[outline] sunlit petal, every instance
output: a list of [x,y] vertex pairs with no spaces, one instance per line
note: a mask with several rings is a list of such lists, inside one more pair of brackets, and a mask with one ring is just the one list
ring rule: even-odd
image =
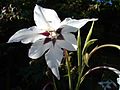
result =
[[55,76],[59,79],[60,79],[59,72],[58,68],[60,64],[63,57],[63,51],[55,45],[56,46],[54,46],[51,48],[49,50],[45,55],[45,58],[48,66],[52,71]]
[[72,45],[74,45],[72,46],[76,49],[74,50],[77,50],[77,43],[76,39],[74,35],[70,33],[64,33],[62,34],[65,40],[66,41],[70,43]]
[[61,33],[64,33],[69,32],[67,33],[72,32],[77,32],[78,30],[78,28],[66,25],[64,25],[59,28],[63,28],[62,29]]
[[58,67],[52,67],[51,69],[52,73],[56,76],[59,81],[60,79],[59,71]]
[[67,18],[61,22],[61,25],[66,25],[74,27],[79,29],[84,26],[87,22],[92,21],[96,21],[97,19],[92,18],[94,19],[81,19],[77,20],[75,19]]
[[34,19],[36,26],[35,26],[28,28],[22,29],[18,31],[9,39],[8,43],[15,42],[20,42],[20,41],[25,44],[29,43],[33,43],[30,49],[29,50],[28,56],[33,59],[35,59],[39,58],[46,52],[45,56],[46,62],[48,66],[56,77],[59,79],[60,79],[59,71],[59,67],[61,63],[63,56],[63,49],[66,49],[70,51],[76,51],[77,49],[77,42],[75,36],[70,32],[76,32],[88,22],[91,21],[95,21],[98,19],[82,19],[78,20],[69,18],[67,18],[61,22],[61,21],[56,12],[52,9],[44,8],[40,6],[36,5],[34,9]]
[[52,42],[47,42],[49,43],[44,44],[44,39],[40,39],[42,40],[39,40],[32,44],[31,48],[29,50],[29,54],[28,54],[30,58],[35,59],[36,59],[42,56],[46,50],[47,50],[52,46]]
[[66,50],[72,51],[76,51],[76,50],[72,44],[64,40],[56,40],[56,44],[61,48],[68,49]]
[[45,38],[45,36],[39,34],[38,32],[40,32],[35,26],[30,28],[26,29],[28,28],[22,29],[18,31],[11,37],[10,38],[8,41],[8,43],[15,42],[20,42],[20,41],[25,44],[32,42],[30,43],[32,43],[38,40],[38,39]]
[[34,11],[34,19],[37,26],[38,27],[42,29],[48,29],[49,27],[49,26],[55,29],[56,29],[60,26],[60,22],[61,22],[56,12],[52,9],[43,8],[43,7],[36,5]]

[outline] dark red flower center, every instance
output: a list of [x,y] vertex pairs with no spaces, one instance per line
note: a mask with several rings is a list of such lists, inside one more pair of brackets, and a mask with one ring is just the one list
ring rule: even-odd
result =
[[49,36],[51,34],[47,31],[45,32],[39,34],[41,34],[45,36]]
[[39,33],[45,36],[46,36],[44,43],[45,44],[49,42],[50,41],[52,41],[54,46],[54,43],[55,45],[56,40],[64,40],[64,38],[62,34],[61,33],[62,28],[60,28],[55,31],[48,31],[41,33]]

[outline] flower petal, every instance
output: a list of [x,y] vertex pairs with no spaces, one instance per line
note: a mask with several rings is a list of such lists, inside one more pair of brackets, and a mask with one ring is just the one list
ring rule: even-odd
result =
[[56,40],[56,44],[61,48],[68,49],[66,50],[72,51],[76,51],[76,50],[71,43],[68,42],[64,40]]
[[52,73],[56,76],[59,81],[60,79],[59,70],[57,66],[56,67],[52,67],[51,69]]
[[117,77],[117,82],[120,86],[120,74],[118,79]]
[[61,33],[72,32],[77,32],[78,30],[78,28],[66,25],[62,25],[64,26],[61,26],[62,30]]
[[92,18],[94,19],[81,19],[77,20],[75,19],[67,18],[61,22],[61,25],[66,25],[74,27],[79,29],[84,26],[87,22],[92,21],[96,21],[97,19]]
[[57,29],[59,26],[61,21],[58,16],[56,12],[52,9],[43,8],[40,6],[36,5],[34,11],[34,19],[36,24],[38,28],[43,29],[47,29],[51,27],[54,29]]
[[64,37],[65,41],[69,42],[75,49],[76,51],[77,49],[77,41],[74,35],[70,33],[62,33],[63,37]]
[[44,44],[44,40],[46,39],[43,39],[39,40],[32,44],[31,48],[29,50],[28,56],[33,59],[36,59],[42,56],[46,50],[47,50],[52,46],[52,42],[47,42],[49,43]]
[[39,30],[34,26],[32,27],[31,27],[27,29],[28,28],[22,29],[18,31],[11,37],[10,38],[8,41],[8,43],[15,42],[20,42],[20,41],[25,44],[32,42],[30,43],[32,43],[38,40],[38,39],[45,38],[45,36],[39,34],[39,32],[42,32]]
[[58,79],[59,81],[60,77],[58,67],[59,67],[63,57],[63,51],[56,45],[53,46],[53,47],[49,49],[49,51],[45,54],[45,58],[48,66],[52,71],[53,73]]

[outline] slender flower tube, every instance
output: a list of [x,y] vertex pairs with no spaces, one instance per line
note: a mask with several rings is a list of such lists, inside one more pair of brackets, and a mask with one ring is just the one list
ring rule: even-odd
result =
[[77,49],[77,42],[75,36],[70,32],[75,32],[87,23],[87,22],[91,21],[95,21],[98,19],[82,19],[78,20],[69,18],[64,19],[61,23],[61,21],[56,12],[52,9],[43,8],[43,7],[36,5],[34,9],[34,19],[36,26],[33,26],[29,28],[25,28],[18,31],[8,40],[8,43],[16,42],[20,42],[20,41],[25,44],[32,43],[32,45],[30,49],[29,50],[28,56],[33,59],[36,59],[40,57],[45,53],[45,56],[46,62],[48,66],[51,70],[54,75],[59,79],[60,79],[60,77],[58,67],[59,67],[63,57],[63,49],[65,49],[71,51],[76,51]]

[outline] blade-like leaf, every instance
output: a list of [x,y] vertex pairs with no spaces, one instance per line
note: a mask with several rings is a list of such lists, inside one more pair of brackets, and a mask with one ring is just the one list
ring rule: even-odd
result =
[[111,44],[106,44],[98,46],[97,46],[90,52],[89,57],[89,59],[92,55],[94,53],[98,50],[106,47],[118,48],[116,49],[120,50],[120,46],[119,45]]
[[119,45],[111,44],[104,44],[106,45],[102,45],[97,48],[109,47],[113,47],[118,49],[119,50],[120,50],[120,46]]
[[92,34],[94,23],[94,22],[93,20],[91,27],[87,36],[86,39],[85,43],[87,43],[89,41]]
[[84,51],[87,45],[87,43],[90,39],[92,32],[94,24],[94,21],[93,21],[90,29],[85,41],[84,46],[82,52],[82,56],[84,53]]
[[87,51],[87,50],[89,47],[90,46],[93,44],[95,44],[93,43],[99,39],[92,39],[88,41],[85,45],[82,51],[83,56]]

